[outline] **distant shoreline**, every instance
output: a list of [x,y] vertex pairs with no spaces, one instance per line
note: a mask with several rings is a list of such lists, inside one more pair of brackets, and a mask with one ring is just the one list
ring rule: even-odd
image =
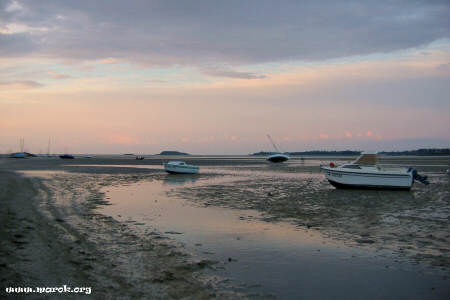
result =
[[[432,148],[428,149],[423,149],[400,151],[378,151],[378,155],[391,156],[450,156],[450,148]],[[175,156],[204,157],[240,156],[243,157],[258,157],[267,156],[277,153],[275,152],[268,152],[262,151],[250,154],[193,154],[176,151],[163,151],[158,154],[139,154],[141,156]],[[283,152],[286,154],[293,156],[321,156],[336,157],[334,156],[343,157],[341,156],[354,157],[360,155],[361,151],[346,150],[342,151],[311,150],[311,151]],[[108,154],[102,153],[74,153],[73,155],[78,158],[82,158],[81,156],[91,155],[100,156],[120,156],[124,157],[131,156],[135,156],[138,154],[125,153]],[[30,154],[26,157],[30,158],[34,157],[39,158],[44,158],[57,157],[61,154],[42,155],[42,154],[37,155],[26,152],[25,153]],[[0,154],[0,158],[8,158],[13,154],[6,153]]]
[[[440,149],[436,148],[432,148],[428,149],[422,149],[402,151],[380,151],[377,153],[381,155],[400,156],[450,156],[450,148],[444,148]],[[320,156],[354,156],[358,155],[363,151],[344,150],[346,151],[332,151],[312,150],[314,151],[292,152],[283,152],[286,154],[294,156],[304,155],[311,156],[309,155]],[[265,156],[277,153],[275,152],[264,152],[262,151],[248,155],[253,156]]]

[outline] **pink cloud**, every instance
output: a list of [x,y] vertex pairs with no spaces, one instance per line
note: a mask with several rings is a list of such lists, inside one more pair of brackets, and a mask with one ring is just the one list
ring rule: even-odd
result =
[[146,81],[146,82],[151,84],[158,83],[165,83],[169,82],[167,80],[157,79],[149,79],[147,80]]
[[97,60],[94,62],[92,63],[95,64],[118,64],[119,62],[120,61],[116,58],[109,57],[111,58],[106,58]]
[[0,81],[0,89],[4,88],[7,89],[25,89],[38,88],[43,86],[44,85],[35,81],[27,80],[18,80],[16,81]]
[[48,74],[49,74],[51,78],[56,79],[66,79],[71,78],[71,76],[64,74],[53,72],[48,72]]

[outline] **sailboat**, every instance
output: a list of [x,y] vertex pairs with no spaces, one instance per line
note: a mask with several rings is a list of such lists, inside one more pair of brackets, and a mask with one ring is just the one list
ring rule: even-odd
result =
[[277,146],[274,142],[269,134],[267,134],[268,139],[269,139],[272,144],[274,148],[277,152],[268,156],[267,159],[269,161],[274,163],[278,163],[286,161],[290,159],[290,158],[288,155],[284,154],[283,155]]
[[51,140],[49,136],[48,144],[47,153],[47,157],[51,157],[50,153],[51,141]]
[[61,155],[58,156],[62,159],[72,159],[76,158],[72,155],[67,153],[67,146],[65,149],[65,154]]
[[11,153],[10,156],[10,158],[27,158],[29,156],[28,153],[24,152],[24,138],[20,138],[19,146],[20,150],[20,152]]

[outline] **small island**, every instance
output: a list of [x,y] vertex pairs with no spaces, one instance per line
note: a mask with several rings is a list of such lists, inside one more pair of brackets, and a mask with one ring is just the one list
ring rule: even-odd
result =
[[[356,151],[352,151],[348,150],[344,151],[326,151],[316,150],[314,151],[294,152],[285,152],[282,154],[286,154],[291,156],[308,155],[334,155],[334,156],[338,155],[340,156],[344,155],[349,155],[353,156],[358,155],[362,152]],[[267,156],[272,155],[278,153],[276,152],[267,152],[262,151],[255,153],[249,155],[253,156]]]
[[163,151],[158,155],[190,155],[190,154],[182,152],[176,151]]

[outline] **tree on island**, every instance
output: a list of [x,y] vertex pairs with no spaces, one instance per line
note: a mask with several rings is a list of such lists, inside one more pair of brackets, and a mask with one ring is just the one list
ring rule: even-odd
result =
[[[436,148],[431,148],[427,149],[421,149],[405,151],[381,151],[377,153],[384,155],[393,155],[391,156],[400,155],[423,156],[450,156],[450,148],[444,148],[440,149]],[[315,155],[338,156],[355,156],[359,155],[362,151],[354,151],[350,150],[338,151],[314,150],[310,151],[296,152],[287,152],[285,153],[292,156],[307,155]],[[256,156],[267,156],[275,153],[273,152],[267,152],[262,151],[255,153],[249,155]]]

